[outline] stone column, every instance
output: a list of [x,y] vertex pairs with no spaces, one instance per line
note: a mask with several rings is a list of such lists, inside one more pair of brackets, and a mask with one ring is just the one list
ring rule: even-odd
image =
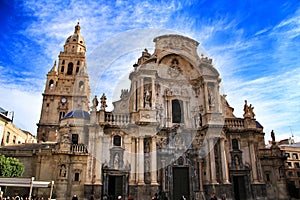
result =
[[165,175],[166,161],[165,160],[161,160],[161,168],[162,172],[161,177],[162,187],[162,191],[166,191],[165,185],[166,185]]
[[139,101],[139,109],[145,108],[144,107],[144,89],[143,76],[140,80],[139,88],[140,86],[139,91],[140,94],[138,99]]
[[250,152],[249,153],[251,161],[252,174],[253,182],[254,183],[258,183],[257,167],[256,164],[256,158],[255,154],[256,155],[254,146],[253,141],[249,141],[249,146],[250,144],[249,150]]
[[209,141],[209,147],[210,151],[209,154],[210,158],[210,162],[211,178],[211,183],[213,184],[217,184],[216,173],[215,159],[214,144],[214,138],[210,138]]
[[145,138],[141,137],[139,138],[138,139],[138,167],[137,165],[138,169],[138,185],[142,185],[146,184],[144,182],[144,139]]
[[152,91],[151,100],[151,104],[152,110],[155,109],[156,95],[155,86],[155,82],[153,78],[152,79]]
[[136,167],[136,157],[137,153],[136,146],[136,138],[132,138],[131,149],[130,154],[131,152],[130,158],[131,156],[131,170],[129,180],[130,178],[129,183],[130,185],[134,185],[136,181],[136,176],[137,172]]
[[205,199],[205,195],[203,189],[203,173],[202,168],[203,168],[202,164],[202,162],[203,164],[202,159],[199,159],[199,180],[200,194],[200,199]]
[[209,96],[208,92],[208,88],[206,87],[208,87],[207,83],[204,83],[204,94],[205,100],[204,98],[205,102],[206,107],[205,105],[206,108],[206,111],[210,111],[210,106],[208,100],[208,94]]
[[207,153],[206,154],[205,159],[204,157],[206,165],[205,168],[205,173],[206,171],[205,178],[205,183],[207,184],[211,182],[210,166],[210,158],[209,154],[210,150],[208,142],[208,140],[205,140],[206,150]]
[[223,183],[225,183],[225,184],[229,183],[229,179],[228,164],[226,155],[225,144],[225,139],[223,138],[221,138],[220,141],[221,158],[222,168],[222,173]]
[[[99,137],[98,138],[95,133],[95,139],[96,145],[94,146],[95,158],[95,166],[94,164],[95,169],[102,169],[102,162],[100,161],[103,161],[103,153],[99,153],[104,151],[100,151],[98,150],[103,148],[103,128],[97,128],[95,129],[101,133],[97,135],[102,135]],[[95,174],[96,176],[96,178],[95,183],[98,184],[102,185],[102,170],[96,170]],[[108,151],[107,153],[109,153]]]
[[137,110],[136,105],[137,107],[136,99],[137,101],[136,95],[137,97],[137,81],[133,80],[135,81],[132,81],[133,85],[133,88],[132,88],[134,92],[133,93],[133,102],[134,100],[133,107],[133,111],[136,111]]
[[154,136],[152,137],[151,150],[151,185],[158,185],[157,180],[157,159],[156,142],[156,136]]

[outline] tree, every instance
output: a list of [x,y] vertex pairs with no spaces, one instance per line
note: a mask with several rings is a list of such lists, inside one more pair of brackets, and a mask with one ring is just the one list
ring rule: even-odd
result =
[[5,157],[4,155],[0,155],[0,177],[19,177],[23,175],[24,171],[24,166],[18,159],[10,157]]

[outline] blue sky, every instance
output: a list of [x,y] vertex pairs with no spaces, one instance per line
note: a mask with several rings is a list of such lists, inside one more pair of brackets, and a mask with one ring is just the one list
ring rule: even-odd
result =
[[[91,80],[92,93],[100,96],[103,92],[108,93],[109,100],[114,99],[113,95],[119,87],[111,84],[113,80],[118,80],[120,87],[124,87],[122,80],[127,79],[126,75],[119,75],[132,69],[132,64],[136,61],[144,46],[150,49],[154,45],[148,37],[162,33],[176,32],[192,38],[198,41],[206,54],[213,59],[214,66],[219,70],[222,80],[221,93],[226,94],[229,104],[235,108],[234,114],[238,117],[242,117],[244,100],[247,99],[254,107],[256,118],[264,127],[266,141],[270,139],[270,133],[273,128],[277,139],[284,139],[294,134],[296,141],[300,138],[300,6],[299,0],[281,1],[268,0],[264,1],[253,0],[245,1],[235,0],[203,1],[154,1],[96,1],[86,0],[38,1],[0,0],[0,107],[15,112],[15,123],[18,127],[31,131],[34,135],[39,118],[46,75],[53,65],[67,37],[73,33],[74,27],[79,19],[87,49],[87,54],[89,73],[102,77],[101,83]],[[92,61],[93,55],[116,42],[120,42],[120,38],[132,34],[137,34],[139,39],[131,38],[122,43],[121,47],[129,47],[133,49],[124,48],[101,69],[101,73],[94,71]],[[148,42],[142,42],[143,38]]]

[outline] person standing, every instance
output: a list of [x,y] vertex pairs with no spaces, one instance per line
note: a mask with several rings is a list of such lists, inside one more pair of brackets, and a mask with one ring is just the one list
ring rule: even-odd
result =
[[216,193],[212,193],[211,200],[217,200],[217,198],[215,194]]

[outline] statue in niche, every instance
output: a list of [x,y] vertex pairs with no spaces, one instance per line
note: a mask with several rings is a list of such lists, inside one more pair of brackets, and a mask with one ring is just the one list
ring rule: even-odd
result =
[[114,169],[118,169],[119,167],[119,155],[117,152],[114,157]]
[[66,177],[66,167],[63,163],[60,167],[60,175],[59,173],[60,177]]
[[239,158],[236,154],[234,157],[234,160],[235,166],[240,166],[240,163]]
[[156,119],[160,124],[161,126],[163,122],[163,120],[162,122],[163,118],[163,109],[162,104],[158,105],[156,107]]
[[150,157],[146,157],[145,160],[145,172],[149,172],[150,170]]
[[148,89],[146,89],[144,93],[144,98],[145,108],[150,108],[151,104],[152,95],[152,91]]
[[148,140],[146,143],[145,141],[145,146],[144,151],[145,153],[149,153],[150,151],[150,145]]
[[194,117],[195,123],[194,121],[195,125],[195,128],[200,127],[202,127],[202,117],[201,113],[197,113]]
[[214,88],[208,87],[208,100],[209,106],[214,106],[214,101],[215,101],[212,90]]

